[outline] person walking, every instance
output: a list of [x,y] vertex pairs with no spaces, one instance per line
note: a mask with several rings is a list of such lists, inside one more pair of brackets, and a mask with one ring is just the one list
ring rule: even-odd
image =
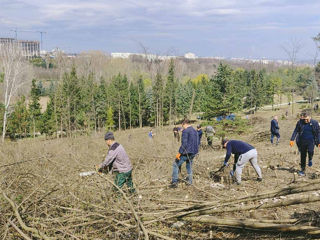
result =
[[207,127],[206,125],[205,132],[207,140],[209,146],[212,146],[213,138],[213,137],[215,133],[215,132],[214,128],[210,125],[208,125]]
[[274,136],[278,137],[277,138],[276,145],[280,144],[279,143],[280,135],[279,130],[278,117],[276,116],[275,115],[271,121],[271,126],[270,130],[271,132],[271,136],[270,140],[272,145],[273,143]]
[[188,176],[187,177],[187,182],[190,186],[192,183],[192,166],[193,160],[195,156],[198,152],[198,134],[196,130],[191,126],[189,120],[185,119],[182,124],[183,130],[182,132],[181,145],[179,149],[179,153],[176,156],[176,158],[173,164],[172,179],[170,186],[170,188],[175,188],[178,186],[178,182],[179,168],[185,161],[186,163],[186,167]]
[[203,133],[201,126],[202,125],[197,125],[198,140],[198,144],[200,148],[201,140]]
[[224,139],[223,138],[222,143],[223,148],[226,148],[226,154],[224,162],[224,166],[227,166],[231,154],[235,154],[235,161],[233,171],[229,172],[232,177],[235,175],[235,179],[237,184],[241,184],[241,180],[242,170],[246,163],[250,162],[252,166],[255,170],[258,176],[257,180],[262,182],[262,173],[257,161],[257,151],[254,147],[247,143],[242,141],[236,140],[232,140]]
[[[107,155],[105,159],[98,167],[98,172],[102,172],[106,169],[108,171],[112,170],[112,171],[115,176],[114,181],[115,185],[121,188],[126,183],[130,193],[134,193],[135,191],[132,180],[132,165],[130,160],[122,145],[116,142],[115,141],[114,134],[111,132],[107,132],[104,137],[106,143],[109,148]],[[117,191],[117,187],[113,189]]]
[[300,114],[300,119],[297,123],[290,140],[290,146],[293,147],[295,138],[300,154],[300,164],[301,170],[297,173],[301,176],[305,176],[306,162],[306,158],[308,153],[308,165],[310,168],[313,164],[312,160],[314,152],[314,145],[320,147],[320,143],[319,124],[317,120],[311,119],[310,113],[304,112]]

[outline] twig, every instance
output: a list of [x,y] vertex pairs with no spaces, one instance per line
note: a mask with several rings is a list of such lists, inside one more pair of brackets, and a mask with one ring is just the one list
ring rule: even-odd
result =
[[145,228],[136,212],[131,202],[127,197],[125,193],[119,187],[106,177],[102,176],[102,174],[99,174],[99,176],[100,176],[106,180],[110,183],[115,187],[118,189],[118,190],[123,196],[129,205],[130,208],[135,218],[139,225],[145,236],[145,240],[149,240],[148,233],[148,232]]
[[19,223],[22,228],[26,231],[30,232],[35,236],[39,238],[41,238],[46,240],[50,240],[53,239],[46,236],[46,235],[38,230],[27,226],[23,221],[15,204],[11,199],[7,197],[7,196],[3,191],[3,195],[5,199],[9,202],[12,208]]
[[7,221],[11,224],[11,225],[24,239],[29,240],[33,240],[30,238],[20,229],[10,220]]

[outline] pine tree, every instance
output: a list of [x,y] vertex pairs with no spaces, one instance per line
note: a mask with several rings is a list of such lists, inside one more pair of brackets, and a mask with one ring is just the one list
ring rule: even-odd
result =
[[36,80],[34,79],[33,78],[32,83],[30,101],[29,106],[29,110],[30,116],[32,123],[33,135],[35,138],[35,132],[39,130],[39,129],[41,114],[40,97],[41,93],[40,89],[38,85],[36,85]]
[[109,107],[107,111],[106,122],[106,130],[108,131],[114,127],[113,112],[113,111],[112,107]]
[[156,76],[155,82],[153,86],[152,93],[154,108],[155,109],[154,114],[155,114],[154,118],[155,122],[155,126],[162,126],[163,124],[163,102],[164,96],[163,81],[162,77],[160,73],[157,73]]
[[238,88],[240,88],[239,84],[233,80],[232,69],[227,65],[219,64],[218,71],[216,75],[210,79],[207,90],[206,103],[206,109],[205,118],[211,118],[217,116],[225,116],[233,112],[240,110],[242,105],[241,96],[238,92]]
[[26,105],[25,97],[21,96],[18,102],[16,103],[14,107],[14,111],[9,115],[9,119],[7,129],[7,134],[8,134],[13,138],[19,137],[19,138],[23,137],[27,137],[27,136],[29,132],[29,114]]
[[144,85],[144,83],[142,79],[142,76],[140,76],[138,80],[138,113],[139,123],[139,127],[142,128],[143,124],[143,122],[146,122],[146,118],[145,113],[147,112],[146,109],[147,104],[146,99],[146,95]]
[[175,112],[176,102],[176,91],[177,85],[175,79],[175,74],[174,63],[173,59],[171,59],[169,65],[169,67],[165,91],[164,108],[165,120],[169,119],[169,124],[172,124]]
[[44,113],[42,114],[40,128],[41,133],[43,133],[50,136],[57,131],[56,126],[56,122],[55,124],[56,119],[54,109],[54,101],[52,96],[51,95],[50,100]]

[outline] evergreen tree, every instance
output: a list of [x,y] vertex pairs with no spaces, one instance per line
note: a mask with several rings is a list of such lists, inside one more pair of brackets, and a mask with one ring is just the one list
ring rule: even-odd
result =
[[53,97],[51,95],[50,100],[44,113],[42,114],[40,128],[41,133],[43,133],[47,135],[52,135],[57,131],[56,126],[55,120],[54,103]]
[[138,113],[139,123],[139,127],[142,128],[144,121],[146,124],[146,115],[145,117],[147,103],[146,100],[146,95],[144,85],[141,74],[138,80]]
[[35,132],[39,130],[39,127],[41,119],[41,112],[40,99],[41,91],[39,87],[39,85],[36,85],[36,81],[34,78],[32,81],[31,93],[29,107],[29,111],[32,124],[33,135],[35,138]]
[[205,118],[211,118],[217,116],[225,116],[233,112],[240,110],[242,105],[241,96],[238,92],[239,85],[235,82],[233,78],[232,69],[227,65],[220,64],[217,70],[218,71],[216,75],[210,79],[207,90],[206,103],[206,107]]
[[113,111],[112,107],[109,107],[107,111],[106,122],[106,130],[108,131],[113,128],[114,124],[113,115]]
[[9,119],[7,129],[7,134],[8,134],[13,138],[19,137],[19,138],[28,136],[29,130],[29,114],[26,105],[25,97],[23,95],[14,106],[14,111],[9,115]]
[[154,108],[154,112],[155,116],[153,117],[155,121],[155,126],[162,126],[163,124],[163,107],[164,93],[163,80],[161,74],[158,72],[156,75],[155,83],[154,83],[152,91],[153,102]]
[[173,59],[171,59],[169,64],[169,68],[168,72],[166,85],[165,90],[164,107],[163,112],[164,110],[164,121],[169,120],[169,124],[172,124],[175,112],[176,102],[176,91],[177,85],[175,79],[175,75],[174,71],[175,71],[174,67],[174,63]]

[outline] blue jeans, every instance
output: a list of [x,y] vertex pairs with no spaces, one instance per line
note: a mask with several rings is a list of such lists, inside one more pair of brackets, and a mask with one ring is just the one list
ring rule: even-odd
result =
[[279,133],[271,133],[271,138],[270,138],[272,145],[273,143],[274,136],[278,137],[277,138],[277,143],[279,143],[280,135]]
[[174,161],[173,165],[172,182],[173,183],[177,183],[178,181],[179,168],[185,161],[186,163],[186,168],[188,175],[187,180],[189,184],[192,184],[192,165],[193,159],[195,155],[191,154],[187,155],[181,155],[180,160],[178,160]]

